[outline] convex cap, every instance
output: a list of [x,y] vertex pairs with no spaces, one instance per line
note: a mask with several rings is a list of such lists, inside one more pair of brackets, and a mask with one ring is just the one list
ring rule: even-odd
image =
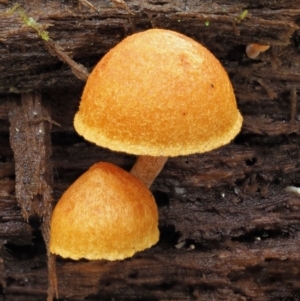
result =
[[51,221],[50,252],[65,257],[76,259],[85,258],[93,260],[100,259],[115,260],[133,256],[137,252],[153,246],[159,239],[157,206],[153,197],[149,190],[138,180],[127,172],[118,167],[111,164],[102,162],[94,165],[74,182],[63,195],[55,207]]
[[211,52],[192,39],[173,31],[161,29],[152,29],[129,36],[108,52],[95,67],[88,79],[82,97],[79,112],[75,115],[74,126],[78,133],[88,140],[104,147],[137,155],[164,156],[174,156],[205,152],[229,143],[237,134],[241,130],[242,118],[238,110],[232,86],[226,72],[220,63]]

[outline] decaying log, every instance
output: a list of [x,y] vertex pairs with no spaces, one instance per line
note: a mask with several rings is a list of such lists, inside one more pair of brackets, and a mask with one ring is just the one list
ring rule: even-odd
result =
[[28,222],[30,217],[35,216],[41,219],[47,217],[49,207],[44,204],[52,204],[51,193],[52,173],[52,166],[50,162],[50,158],[52,150],[50,139],[51,120],[46,111],[41,104],[41,97],[39,93],[34,94],[26,94],[22,95],[22,106],[16,106],[11,110],[9,115],[10,129],[10,144],[14,154],[16,181],[15,189],[17,199],[21,208],[24,219]]
[[[300,58],[299,1],[238,1],[220,0],[212,1],[154,0],[142,1],[128,0],[123,6],[121,1],[35,1],[18,2],[28,17],[33,18],[66,53],[90,71],[100,57],[124,37],[134,32],[156,27],[173,29],[192,37],[205,45],[221,60],[231,79],[236,93],[239,108],[244,117],[242,132],[230,145],[208,153],[174,158],[170,158],[152,188],[159,207],[161,238],[156,246],[124,261],[76,261],[59,259],[57,265],[59,300],[244,300],[267,301],[300,300],[300,197],[297,189],[300,185],[300,116],[298,103],[300,84]],[[49,120],[53,120],[62,126],[52,125],[51,133],[53,176],[54,180],[52,196],[55,203],[72,182],[96,161],[109,161],[129,171],[135,160],[134,156],[113,152],[88,143],[76,134],[73,127],[73,118],[78,106],[84,83],[74,76],[70,68],[49,52],[43,40],[33,28],[26,25],[17,11],[9,10],[16,4],[8,0],[0,1],[0,247],[0,300],[36,301],[46,299],[48,286],[47,250],[38,225],[25,222],[17,196],[24,191],[14,187],[18,182],[18,171],[21,163],[13,159],[16,151],[11,149],[9,141],[13,136],[9,131],[9,112],[16,104],[21,105],[20,93],[40,93],[49,115],[43,125],[50,126]],[[254,42],[271,45],[270,49],[253,61],[245,55],[246,44]],[[50,165],[44,171],[52,172]]]
[[15,193],[18,204],[21,208],[23,217],[27,222],[31,221],[37,223],[40,227],[47,250],[47,257],[49,276],[48,301],[53,300],[55,288],[57,287],[56,274],[55,257],[51,255],[48,247],[50,239],[50,223],[53,205],[52,190],[53,183],[52,174],[52,165],[50,159],[52,151],[50,132],[52,121],[46,109],[43,108],[40,93],[22,94],[22,106],[13,106],[9,114],[10,128],[10,143],[14,154],[15,168]]
[[[65,300],[136,300],[256,300],[279,300],[288,296],[294,296],[296,301],[299,290],[299,244],[295,244],[293,239],[287,239],[283,242],[279,243],[272,240],[258,241],[250,247],[246,244],[228,241],[224,245],[227,249],[215,250],[205,249],[195,250],[183,249],[166,251],[167,243],[161,248],[157,247],[136,256],[132,259],[115,262],[90,262],[82,261],[75,263],[71,261],[58,262],[58,271],[60,283],[59,290],[61,295],[68,296]],[[46,271],[38,263],[28,260],[23,262],[25,266],[22,276],[10,273],[11,278],[19,278],[5,290],[10,298],[17,294],[20,301],[30,300],[35,295],[43,296],[41,288],[46,287]],[[37,266],[34,273],[32,273],[33,265]],[[292,253],[285,252],[287,246]],[[34,289],[34,285],[39,284],[39,288]],[[84,280],[86,276],[89,280]]]
[[[131,13],[127,10],[116,6],[112,1],[88,1],[96,7],[97,11],[85,5],[81,5],[81,1],[70,1],[63,3],[52,0],[45,3],[41,1],[31,1],[30,8],[25,0],[18,2],[29,16],[37,21],[55,42],[73,58],[88,68],[92,67],[103,54],[123,38],[134,31],[138,31],[153,27],[171,28],[194,38],[213,50],[215,55],[224,62],[227,69],[236,68],[237,62],[245,62],[239,65],[239,72],[234,75],[237,85],[251,82],[258,87],[253,72],[260,78],[267,79],[276,74],[284,81],[286,77],[293,81],[299,82],[299,74],[294,63],[298,56],[297,47],[299,40],[298,18],[300,11],[298,0],[284,1],[270,1],[263,3],[256,1],[240,1],[233,3],[229,0],[207,1],[164,1],[156,0],[140,1],[132,0],[126,1]],[[16,4],[11,1],[1,1],[0,6],[0,68],[1,73],[0,82],[0,93],[17,92],[23,92],[54,87],[73,87],[79,84],[79,80],[74,80],[72,72],[55,57],[51,56],[45,47],[44,42],[33,29],[27,26],[17,12],[6,12]],[[264,54],[265,59],[263,63],[259,60],[252,61],[246,58],[244,52],[246,45],[251,42],[271,44],[272,54]],[[245,9],[249,10],[247,16],[240,21],[239,17],[244,13]],[[268,64],[273,64],[273,73],[269,74]],[[288,47],[291,43],[296,44],[294,48]]]
[[[299,291],[299,253],[300,197],[295,193],[286,191],[286,186],[299,184],[299,136],[294,134],[273,136],[242,133],[232,144],[210,153],[174,158],[170,158],[152,188],[159,206],[160,216],[161,239],[157,246],[125,261],[117,262],[77,262],[60,259],[58,263],[58,280],[60,300],[127,300],[193,300],[278,300],[298,295]],[[10,229],[3,251],[5,274],[5,295],[11,300],[45,300],[47,289],[46,251],[41,239],[22,219],[11,189],[7,189],[6,196],[0,198],[2,206],[7,209],[1,215],[17,230],[14,235]],[[70,183],[95,162],[102,160],[112,162],[129,170],[135,160],[134,156],[115,153],[87,143],[72,131],[72,120],[80,94],[76,93],[65,98],[64,93],[60,90],[61,99],[52,100],[52,96],[43,95],[46,106],[52,105],[51,117],[63,126],[53,125],[52,141],[53,145],[52,163],[54,167],[54,194],[56,201]],[[13,163],[6,162],[0,169],[7,180],[13,181],[14,168]]]

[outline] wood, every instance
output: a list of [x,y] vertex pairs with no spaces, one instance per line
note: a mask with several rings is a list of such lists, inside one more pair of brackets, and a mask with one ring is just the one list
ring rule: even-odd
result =
[[[30,2],[30,8],[26,1],[20,2],[25,12],[39,22],[57,44],[77,62],[91,70],[100,57],[131,32],[154,27],[169,28],[187,34],[205,45],[221,60],[231,79],[236,93],[239,108],[244,117],[243,131],[229,146],[207,153],[169,159],[153,185],[152,190],[159,205],[161,238],[156,246],[125,261],[111,262],[70,261],[58,258],[57,267],[59,300],[253,300],[257,301],[278,300],[298,300],[300,292],[299,256],[300,238],[300,194],[285,190],[289,186],[299,186],[300,129],[299,116],[300,60],[299,1],[237,1],[221,0],[213,1],[126,1],[127,9],[106,1],[87,1],[44,2],[36,0]],[[53,178],[52,197],[55,203],[68,186],[93,163],[103,160],[117,164],[129,171],[137,158],[127,154],[115,153],[88,143],[76,134],[73,127],[73,118],[78,106],[84,82],[76,79],[69,67],[48,52],[43,41],[32,28],[25,26],[17,13],[7,14],[6,10],[15,4],[10,0],[0,1],[0,257],[0,300],[34,301],[47,299],[48,285],[47,251],[39,225],[24,221],[21,208],[17,201],[20,181],[17,175],[20,165],[10,145],[12,119],[9,123],[9,112],[22,102],[20,93],[40,91],[42,100],[50,118],[62,126],[53,125],[51,130]],[[246,44],[255,43],[271,45],[270,49],[253,61],[245,55]],[[239,19],[246,7],[249,15]]]
[[[273,57],[268,54],[264,55],[266,62],[272,63],[274,69],[280,65],[279,75],[292,78],[298,82],[300,78],[296,66],[290,68],[293,57],[292,53],[297,56],[297,47],[287,47],[292,43],[299,44],[297,19],[300,11],[298,0],[266,2],[267,6],[263,7],[256,2],[243,0],[233,4],[231,0],[220,0],[212,2],[198,1],[187,2],[182,0],[170,1],[149,0],[145,1],[126,1],[134,16],[123,9],[118,8],[108,1],[97,1],[94,6],[99,10],[96,11],[75,1],[63,4],[54,0],[45,2],[35,0],[30,2],[30,9],[26,2],[20,2],[28,15],[38,21],[49,32],[49,36],[76,61],[91,69],[102,55],[133,30],[130,20],[133,20],[136,31],[154,27],[170,28],[191,36],[212,50],[217,57],[226,62],[225,68],[236,68],[238,61],[245,61],[244,49],[248,43],[253,42],[264,44],[269,44],[273,46]],[[0,87],[0,93],[20,92],[57,87],[73,87],[79,84],[79,80],[75,80],[71,70],[60,62],[57,58],[50,55],[46,49],[43,41],[32,28],[25,26],[17,13],[6,13],[7,9],[13,7],[13,1],[0,2],[1,23],[0,28],[0,64],[1,68]],[[233,75],[241,85],[245,80],[253,82],[258,87],[251,75],[255,72],[260,79],[269,78],[269,65],[258,61],[247,60],[249,64],[239,64],[239,73]],[[250,7],[247,17],[238,23],[235,22],[248,6]]]
[[30,222],[33,227],[40,228],[47,250],[47,257],[49,281],[48,294],[47,301],[53,300],[55,289],[57,297],[57,286],[55,257],[51,255],[49,250],[50,234],[50,223],[53,207],[52,188],[53,184],[52,177],[52,165],[50,159],[52,151],[50,131],[53,122],[47,112],[43,107],[40,93],[28,93],[21,96],[22,106],[13,106],[9,114],[10,128],[10,143],[14,154],[16,183],[15,188],[16,198],[20,207],[25,221]]

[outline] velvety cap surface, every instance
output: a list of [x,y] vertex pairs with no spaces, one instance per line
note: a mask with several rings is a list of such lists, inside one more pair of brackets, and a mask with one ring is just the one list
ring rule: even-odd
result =
[[103,259],[112,260],[123,259],[154,245],[159,239],[157,206],[151,192],[139,180],[120,168],[111,164],[102,162],[94,165],[74,182],[62,196],[54,210],[51,222],[50,252],[65,257],[76,259],[84,258],[91,259]]
[[108,52],[97,65],[89,77],[84,90],[79,110],[75,117],[74,124],[76,131],[86,139],[99,145],[117,151],[121,151],[138,155],[167,156],[175,156],[208,151],[228,143],[235,137],[240,130],[242,122],[242,118],[238,110],[232,86],[226,72],[217,59],[205,48],[193,40],[181,34],[172,31],[161,29],[151,29],[128,37]]

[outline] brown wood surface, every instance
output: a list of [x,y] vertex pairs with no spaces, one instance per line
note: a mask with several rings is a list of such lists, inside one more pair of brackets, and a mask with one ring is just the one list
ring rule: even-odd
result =
[[[127,260],[115,262],[58,260],[57,265],[59,300],[244,300],[267,301],[300,300],[300,195],[286,190],[288,186],[300,186],[299,144],[300,140],[300,116],[298,103],[300,82],[300,7],[298,0],[266,1],[199,1],[169,0],[127,1],[127,8],[107,0],[89,1],[95,8],[82,1],[18,1],[25,13],[49,31],[49,36],[72,58],[90,70],[106,51],[130,33],[153,27],[169,28],[183,33],[201,42],[219,58],[228,72],[236,93],[238,105],[244,117],[243,130],[231,144],[212,152],[169,159],[164,169],[152,186],[159,208],[161,237],[158,245]],[[0,301],[25,301],[46,300],[48,287],[47,252],[40,229],[41,220],[24,220],[17,198],[18,192],[20,163],[10,145],[13,122],[8,122],[14,108],[22,105],[25,93],[39,91],[44,106],[52,120],[61,125],[52,124],[51,132],[53,177],[52,197],[55,203],[66,188],[93,163],[102,160],[112,162],[130,171],[136,157],[106,150],[86,142],[75,133],[72,121],[78,106],[84,82],[77,79],[68,66],[49,53],[43,41],[32,28],[25,25],[18,13],[6,12],[16,4],[8,0],[0,0],[0,255]],[[254,42],[268,44],[272,47],[256,59],[249,59],[245,53],[246,44]],[[38,159],[41,145],[25,152]],[[246,8],[249,12],[245,20],[238,19]],[[49,126],[49,117],[41,121],[44,126]]]

